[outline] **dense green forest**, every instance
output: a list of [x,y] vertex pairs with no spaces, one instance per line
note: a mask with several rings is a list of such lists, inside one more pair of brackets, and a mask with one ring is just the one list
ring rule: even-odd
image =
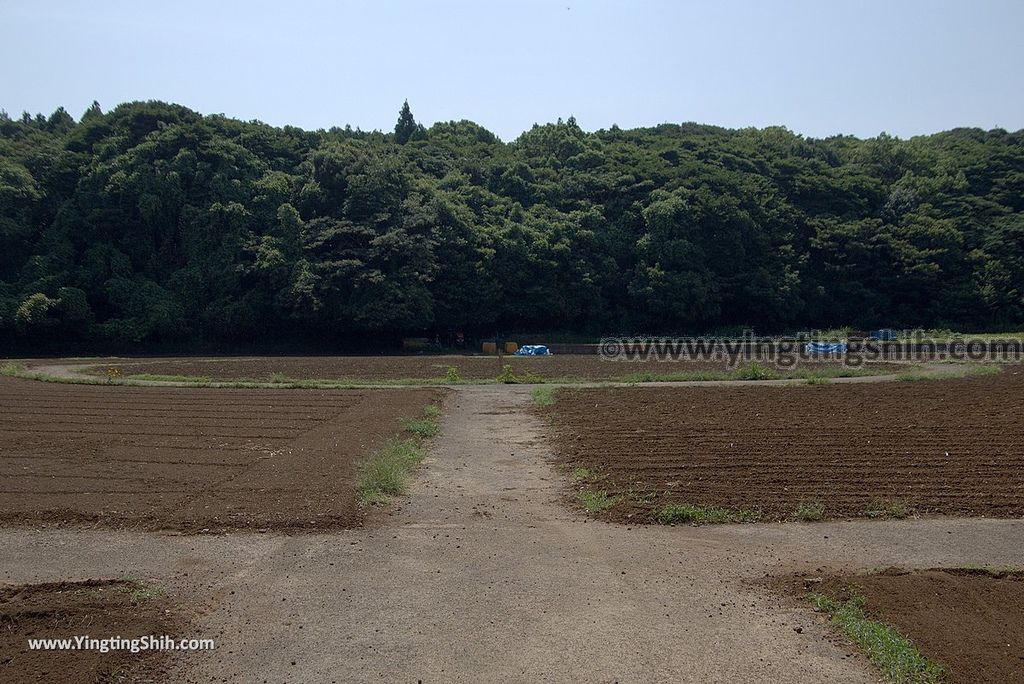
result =
[[0,343],[7,349],[231,349],[264,342],[329,345],[463,331],[470,337],[510,331],[677,334],[750,326],[763,333],[849,324],[857,326],[995,328],[1024,324],[1024,131],[962,129],[904,140],[888,137],[807,139],[782,128],[732,130],[690,123],[584,132],[573,119],[532,128],[508,144],[469,120],[419,126],[406,105],[393,132],[367,132],[345,128],[311,131],[197,114],[182,105],[136,101],[104,113],[96,103],[77,121],[61,108],[49,117],[0,113]]

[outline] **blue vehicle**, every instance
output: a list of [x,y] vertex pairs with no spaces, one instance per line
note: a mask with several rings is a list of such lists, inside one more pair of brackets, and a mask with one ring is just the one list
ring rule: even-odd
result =
[[846,353],[848,349],[848,344],[840,342],[810,342],[806,344],[805,351],[810,355],[837,355]]
[[547,346],[543,345],[524,345],[515,352],[515,355],[520,356],[547,356],[551,354]]
[[869,339],[877,341],[895,341],[898,337],[898,331],[891,329],[879,329],[870,331],[869,335]]

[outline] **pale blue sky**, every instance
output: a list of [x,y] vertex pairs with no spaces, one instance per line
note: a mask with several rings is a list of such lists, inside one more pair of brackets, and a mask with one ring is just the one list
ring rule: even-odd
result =
[[180,103],[202,112],[311,128],[345,125],[390,130],[406,97],[420,122],[470,118],[510,141],[531,125],[574,115],[585,129],[691,121],[734,127],[780,125],[813,137],[845,132],[867,137],[884,131],[903,137],[961,126],[1024,128],[1024,0],[755,1],[587,0],[466,0],[330,2],[124,1],[0,0],[0,106],[14,116],[25,110],[48,114],[61,104],[77,118],[94,98],[106,109],[127,100],[158,99]]

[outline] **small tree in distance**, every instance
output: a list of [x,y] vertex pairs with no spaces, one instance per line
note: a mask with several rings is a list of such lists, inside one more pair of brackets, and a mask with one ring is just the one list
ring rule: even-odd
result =
[[426,138],[426,132],[423,126],[416,123],[407,99],[405,100],[399,112],[399,117],[394,130],[395,135],[395,139],[398,144],[404,144],[411,140],[421,140]]

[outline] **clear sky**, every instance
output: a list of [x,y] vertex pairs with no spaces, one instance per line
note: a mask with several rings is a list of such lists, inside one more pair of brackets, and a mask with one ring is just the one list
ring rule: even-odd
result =
[[262,1],[124,1],[0,0],[0,109],[50,113],[62,104],[76,119],[95,98],[106,109],[128,100],[158,99],[179,103],[202,112],[311,128],[349,124],[366,129],[392,129],[403,99],[408,98],[418,121],[427,125],[439,120],[472,119],[509,141],[532,125],[574,115],[585,129],[691,121],[733,127],[779,125],[815,138],[840,132],[868,136],[884,131],[903,137],[961,126],[1024,128],[1024,0],[791,1],[582,0]]

